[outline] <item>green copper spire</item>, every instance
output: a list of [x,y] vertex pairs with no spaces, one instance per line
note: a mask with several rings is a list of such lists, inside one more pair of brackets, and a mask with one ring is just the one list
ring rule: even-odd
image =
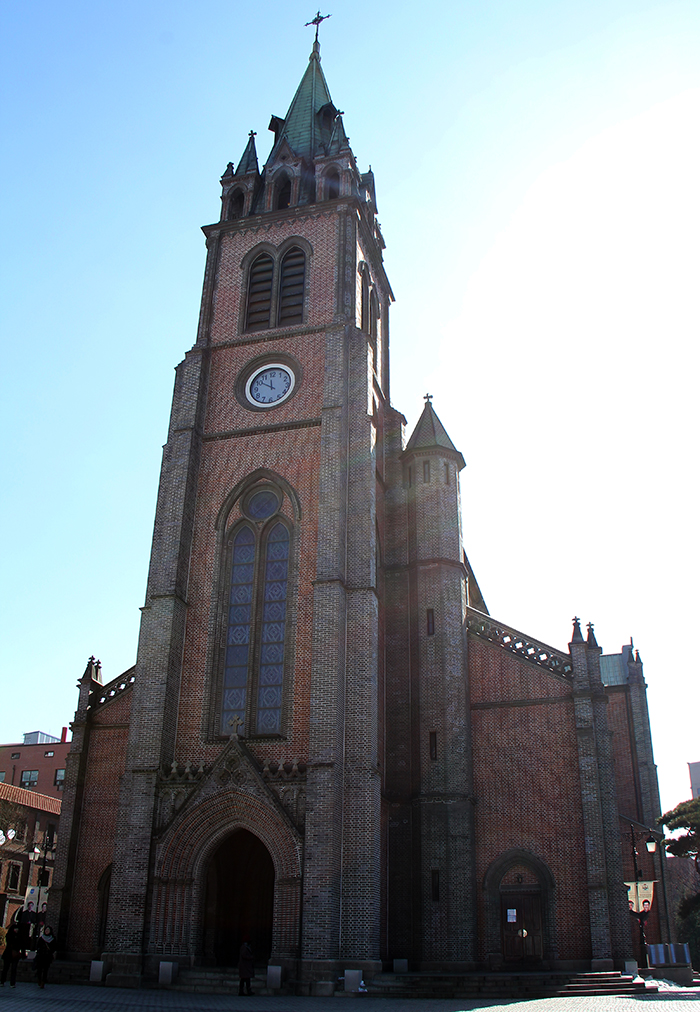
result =
[[335,148],[347,140],[341,123],[336,123],[339,113],[332,102],[330,94],[320,63],[320,44],[315,40],[306,70],[284,120],[273,117],[270,128],[276,131],[276,140],[269,158],[270,163],[274,162],[278,151],[285,141],[293,152],[299,157],[310,159],[329,154],[331,145]]

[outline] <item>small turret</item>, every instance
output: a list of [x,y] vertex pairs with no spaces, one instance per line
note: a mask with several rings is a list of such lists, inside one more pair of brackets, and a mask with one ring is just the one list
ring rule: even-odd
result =
[[459,499],[459,473],[465,466],[464,458],[454,445],[432,406],[430,394],[425,397],[425,407],[402,455],[404,466],[405,485],[409,490],[409,502],[415,507],[416,541],[418,556],[455,559],[462,563],[461,526]]
[[234,220],[247,217],[252,213],[260,186],[261,179],[259,169],[255,141],[255,132],[251,129],[247,144],[237,168],[234,173],[233,163],[229,162],[226,170],[221,178],[222,190],[222,207],[221,220]]

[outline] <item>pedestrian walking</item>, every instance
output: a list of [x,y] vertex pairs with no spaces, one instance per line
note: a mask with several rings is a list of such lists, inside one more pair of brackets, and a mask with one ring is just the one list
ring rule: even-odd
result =
[[39,987],[43,989],[47,981],[48,971],[55,954],[56,948],[56,940],[53,934],[50,926],[46,925],[43,929],[37,940],[35,962]]
[[0,986],[4,986],[9,973],[10,981],[10,987],[14,988],[16,984],[17,969],[19,962],[23,955],[20,927],[15,923],[12,923],[7,930],[3,955],[3,964],[2,973],[0,979]]
[[245,994],[252,995],[251,979],[254,975],[254,955],[249,943],[248,939],[244,939],[240,949],[238,966],[239,980],[239,997]]

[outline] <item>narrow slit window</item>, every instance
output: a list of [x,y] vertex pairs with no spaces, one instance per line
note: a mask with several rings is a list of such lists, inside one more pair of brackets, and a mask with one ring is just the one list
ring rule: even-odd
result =
[[439,870],[433,869],[431,872],[431,894],[433,902],[439,902],[440,898],[440,875]]
[[254,331],[270,328],[270,319],[273,272],[273,260],[269,255],[263,254],[254,261],[250,270],[246,322],[246,331]]
[[430,608],[432,609],[427,609],[427,619],[426,623],[427,635],[433,636],[435,632],[435,626],[434,609]]
[[449,463],[445,462],[444,466],[445,484],[447,485],[451,484],[450,469]]
[[430,483],[430,462],[431,461],[427,460],[423,462],[423,479],[424,483]]
[[278,326],[285,326],[302,323],[303,319],[304,290],[305,280],[305,254],[301,249],[294,247],[285,254],[281,264],[278,318]]
[[360,327],[363,332],[369,333],[369,280],[366,267],[362,271],[361,286],[361,314]]
[[433,761],[437,760],[437,732],[432,730],[429,734],[429,745],[430,759]]
[[370,296],[370,307],[369,328],[369,332],[375,346],[378,333],[378,315],[379,315],[377,298],[373,289]]

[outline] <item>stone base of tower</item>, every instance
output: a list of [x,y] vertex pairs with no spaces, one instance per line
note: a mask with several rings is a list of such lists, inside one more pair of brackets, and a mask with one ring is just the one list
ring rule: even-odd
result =
[[[476,972],[484,969],[477,961],[420,961],[415,964],[417,968],[417,972],[441,972],[447,974],[459,974]],[[411,966],[411,961],[409,961],[409,970]]]
[[100,958],[111,968],[105,979],[105,985],[109,987],[141,988],[143,980],[143,956],[139,954],[112,952],[103,952]]

